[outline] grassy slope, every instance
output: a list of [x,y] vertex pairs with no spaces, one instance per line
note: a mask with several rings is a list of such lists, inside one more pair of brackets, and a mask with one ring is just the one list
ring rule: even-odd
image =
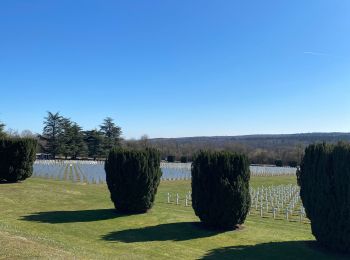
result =
[[[202,229],[192,222],[199,222],[191,207],[166,203],[167,192],[184,194],[190,189],[190,183],[186,181],[162,182],[158,194],[154,208],[147,214],[128,216],[119,216],[113,211],[108,192],[104,185],[84,185],[61,181],[38,179],[31,179],[19,184],[0,184],[0,191],[1,210],[0,215],[0,258],[33,257],[58,258],[66,259],[73,258],[109,259],[114,258],[140,259],[149,258],[190,259],[241,258],[292,259],[300,258],[319,259],[333,257],[342,258],[315,248],[314,242],[304,242],[313,240],[309,225],[296,222],[289,222],[254,216],[248,217],[244,230],[219,233]],[[252,186],[284,184],[295,183],[295,179],[291,177],[265,178],[258,177],[252,180]]]

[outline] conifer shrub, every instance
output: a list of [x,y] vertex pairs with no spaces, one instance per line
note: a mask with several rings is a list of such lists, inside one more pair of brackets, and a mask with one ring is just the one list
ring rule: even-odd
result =
[[275,166],[278,167],[283,167],[283,161],[281,160],[276,160],[275,162]]
[[290,167],[296,168],[298,166],[298,162],[296,161],[289,161],[288,164],[289,168]]
[[167,157],[167,162],[172,162],[170,163],[175,162],[176,159],[174,155],[170,155],[168,156]]
[[148,211],[153,205],[155,197],[162,173],[160,167],[160,155],[157,150],[150,148],[146,148],[143,150],[128,150],[120,148],[116,148],[111,150],[105,163],[106,179],[112,202],[113,202],[117,211],[124,213],[143,213]]
[[350,145],[340,143],[336,145],[319,144],[307,146],[300,168],[297,173],[298,180],[301,190],[300,194],[307,216],[311,222],[312,233],[320,244],[331,249],[342,252],[350,252]]
[[218,229],[233,229],[244,223],[251,204],[249,189],[250,172],[248,158],[244,155],[228,152],[217,152],[203,151],[195,156],[192,166],[192,205],[195,212],[205,226]]
[[36,156],[37,141],[35,139],[27,138],[5,138],[0,140],[0,181],[15,182],[22,181],[32,176],[33,170],[33,164],[35,160]]
[[187,156],[181,156],[180,160],[182,164],[183,163],[187,163],[188,161],[188,160]]

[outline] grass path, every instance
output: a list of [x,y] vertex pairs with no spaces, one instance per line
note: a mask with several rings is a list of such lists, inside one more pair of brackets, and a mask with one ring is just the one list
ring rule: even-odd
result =
[[[20,184],[0,184],[0,200],[1,204],[0,221],[0,258],[42,258],[53,259],[57,258],[68,259],[190,259],[312,259],[346,258],[345,256],[335,255],[316,248],[310,229],[310,225],[254,216],[248,216],[244,230],[219,233],[202,229],[198,224],[198,219],[191,208],[183,205],[167,204],[167,192],[185,194],[190,190],[190,181],[166,181],[161,183],[154,208],[147,214],[124,216],[115,213],[106,185],[88,185],[66,181],[49,180],[33,178]],[[256,177],[250,182],[253,186],[286,184],[295,183],[295,177]]]

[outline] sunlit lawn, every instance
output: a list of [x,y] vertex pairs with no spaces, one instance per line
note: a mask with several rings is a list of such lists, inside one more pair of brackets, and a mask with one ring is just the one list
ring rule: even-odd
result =
[[[42,257],[47,258],[109,259],[113,258],[140,259],[162,258],[171,259],[221,259],[225,258],[250,259],[313,259],[346,258],[346,256],[335,255],[318,248],[311,233],[309,224],[264,218],[254,215],[248,217],[243,230],[226,232],[207,231],[201,227],[191,207],[185,207],[183,197],[190,189],[190,181],[170,181],[161,183],[154,208],[148,214],[122,216],[115,213],[106,185],[85,185],[62,181],[33,178],[17,184],[0,184],[0,258]],[[294,177],[256,177],[250,183],[254,186],[297,183]],[[180,194],[180,205],[167,204],[167,192]]]

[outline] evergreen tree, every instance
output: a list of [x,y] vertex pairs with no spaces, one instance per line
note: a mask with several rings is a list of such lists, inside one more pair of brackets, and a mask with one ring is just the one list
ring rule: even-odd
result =
[[59,137],[61,136],[62,132],[62,116],[60,116],[59,112],[58,112],[54,114],[50,112],[49,111],[47,117],[45,117],[44,126],[42,137],[46,141],[46,145],[45,150],[49,153],[55,158],[56,156],[59,152],[61,148],[60,147],[60,142]]
[[160,154],[156,149],[149,148],[138,150],[127,150],[120,148],[115,148],[110,151],[105,164],[106,178],[107,183],[111,196],[111,198],[117,210],[124,213],[143,213],[148,211],[153,205],[155,197],[162,173],[160,167]]
[[71,127],[70,130],[70,136],[69,145],[71,153],[71,158],[73,159],[77,159],[77,157],[85,155],[87,151],[87,147],[84,141],[84,136],[82,130],[82,129],[78,124],[74,122]]
[[106,156],[110,150],[114,147],[116,146],[120,146],[121,139],[121,135],[122,133],[121,128],[114,123],[112,118],[108,117],[106,118],[105,118],[101,126],[100,127],[100,131],[103,135],[104,139],[104,149]]
[[33,172],[33,164],[36,157],[37,140],[30,138],[6,138],[4,139],[0,139],[0,181],[4,180],[8,182],[13,182],[22,181],[31,176]]
[[5,129],[4,131],[5,127],[5,123],[4,125],[1,121],[0,123],[0,138],[2,138],[6,136]]
[[168,162],[172,163],[176,161],[176,157],[173,155],[168,155],[167,158],[167,162]]
[[298,181],[301,189],[300,194],[307,216],[310,219],[312,232],[320,244],[331,249],[343,252],[350,252],[350,144],[344,144],[331,145],[323,144],[317,144],[307,147],[300,168],[297,173]]
[[180,160],[182,164],[183,163],[187,163],[188,161],[188,157],[186,156],[181,156]]
[[192,206],[196,214],[205,225],[212,228],[225,229],[233,229],[244,222],[249,210],[251,201],[250,199],[249,188],[250,173],[248,160],[246,156],[229,152],[209,152],[201,151],[195,158],[192,165]]
[[290,161],[289,163],[288,161],[288,166],[291,167],[296,168],[298,166],[298,162],[296,161]]
[[275,166],[279,167],[283,167],[283,161],[279,159],[280,160],[276,160],[275,162]]
[[103,137],[101,133],[95,129],[94,130],[86,131],[84,134],[84,139],[87,145],[88,152],[88,156],[94,158],[95,161],[97,157],[102,157],[104,153],[103,148]]
[[65,156],[66,160],[68,156],[71,156],[72,152],[71,147],[72,149],[70,142],[71,144],[71,138],[72,132],[71,134],[72,123],[70,119],[66,118],[62,118],[61,124],[62,130],[62,131],[60,134],[59,140],[60,146],[60,153]]
[[59,140],[60,146],[60,151],[67,159],[68,155],[71,159],[75,159],[79,156],[85,155],[87,151],[87,147],[84,141],[84,135],[82,131],[82,129],[76,122],[72,122],[70,119],[66,118],[62,118],[61,124],[62,130]]

